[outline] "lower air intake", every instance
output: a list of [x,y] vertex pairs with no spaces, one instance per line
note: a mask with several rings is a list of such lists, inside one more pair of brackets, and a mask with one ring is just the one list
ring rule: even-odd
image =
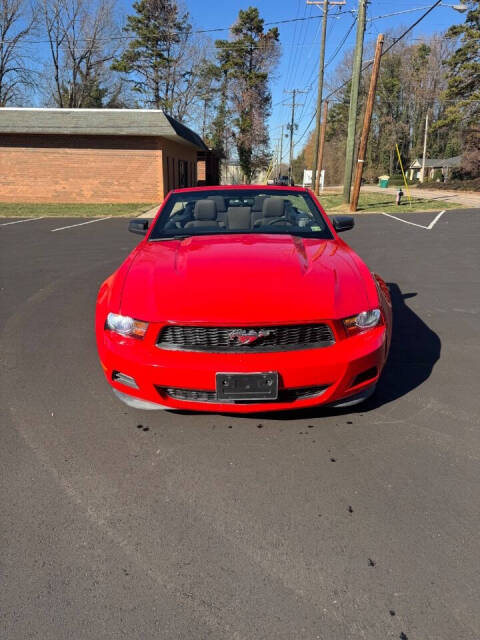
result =
[[[299,388],[281,389],[279,391],[278,399],[274,400],[262,401],[255,400],[255,401],[244,400],[240,401],[222,401],[222,404],[230,403],[239,404],[279,403],[292,402],[299,400],[317,397],[323,394],[328,387],[328,384],[323,386],[319,386]],[[162,395],[167,396],[173,399],[191,402],[218,403],[215,391],[196,390],[180,388],[164,387],[157,387],[158,392]]]

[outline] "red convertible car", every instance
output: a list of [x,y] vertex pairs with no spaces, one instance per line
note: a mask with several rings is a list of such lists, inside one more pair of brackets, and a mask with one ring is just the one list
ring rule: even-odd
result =
[[388,288],[381,278],[371,272],[351,248],[337,234],[353,227],[353,218],[344,215],[329,219],[312,192],[304,188],[268,186],[224,186],[174,190],[169,193],[153,221],[138,218],[129,223],[129,230],[145,236],[119,268],[100,286],[96,312],[96,334],[100,361],[108,381],[117,396],[131,406],[143,409],[159,408],[240,413],[294,409],[324,405],[346,407],[367,399],[374,391],[388,354],[391,338],[392,311]]

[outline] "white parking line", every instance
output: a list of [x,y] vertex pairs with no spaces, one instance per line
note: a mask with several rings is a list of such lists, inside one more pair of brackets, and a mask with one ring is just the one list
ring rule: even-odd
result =
[[4,226],[16,224],[21,223],[34,221],[42,219],[43,219],[47,216],[42,216],[40,217],[27,219],[9,222],[5,223],[1,223],[0,226]]
[[442,210],[434,219],[430,224],[426,226],[416,223],[410,221],[404,220],[396,216],[384,212],[380,212],[384,215],[404,223],[419,227],[427,230],[431,230],[437,222],[446,211],[447,210]]
[[54,232],[58,231],[72,228],[98,222],[111,218],[113,216],[107,216],[107,217],[91,220],[89,221],[76,224],[53,229],[50,231]]
[[436,223],[446,211],[444,210],[442,210],[428,226],[427,229],[432,229]]

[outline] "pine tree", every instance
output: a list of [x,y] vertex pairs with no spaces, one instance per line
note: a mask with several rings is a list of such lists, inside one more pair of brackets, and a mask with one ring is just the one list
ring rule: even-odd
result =
[[452,39],[460,39],[460,46],[447,61],[448,71],[448,87],[445,95],[446,99],[453,101],[448,106],[445,119],[441,124],[459,127],[463,132],[463,141],[462,168],[464,176],[473,178],[480,175],[480,0],[464,0],[469,7],[464,24],[451,27],[447,32],[446,37]]
[[235,143],[241,167],[248,183],[251,181],[257,168],[267,165],[269,157],[268,148],[269,139],[266,123],[271,107],[271,95],[268,85],[268,73],[277,62],[279,33],[277,27],[264,32],[264,21],[260,16],[257,8],[250,7],[245,10],[240,10],[237,20],[231,29],[232,40],[218,40],[215,44],[218,51],[219,66],[222,72],[224,93],[223,92],[216,123],[217,137],[219,132],[219,127],[227,115],[226,90],[228,85],[230,108],[232,112]]
[[452,26],[446,33],[446,37],[450,39],[459,39],[460,46],[447,61],[448,71],[448,87],[445,95],[447,100],[456,101],[448,107],[446,120],[450,123],[460,124],[464,126],[477,125],[480,121],[480,0],[465,0],[470,9],[466,16],[465,24]]
[[132,84],[134,90],[142,95],[146,104],[171,113],[174,107],[175,93],[179,77],[175,66],[178,56],[178,51],[186,42],[191,32],[188,13],[181,14],[178,5],[173,0],[139,0],[132,5],[137,14],[129,16],[123,31],[133,37],[125,51],[112,65],[112,69],[125,75],[127,81]]
[[217,65],[211,65],[210,72],[213,79],[216,83],[216,88],[211,92],[217,94],[217,103],[216,114],[211,123],[208,138],[209,143],[212,149],[214,149],[220,158],[226,158],[228,152],[227,148],[230,130],[230,121],[229,98],[230,62],[230,54],[229,50],[220,48],[217,52]]

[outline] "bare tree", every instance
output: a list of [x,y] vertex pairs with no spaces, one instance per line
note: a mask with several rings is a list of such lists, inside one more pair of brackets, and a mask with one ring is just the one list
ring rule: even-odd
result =
[[28,51],[26,47],[26,40],[34,29],[36,21],[36,15],[24,0],[0,0],[0,107],[4,107],[13,102],[18,101],[24,90],[33,86],[31,66],[28,62]]
[[204,70],[213,54],[210,40],[194,32],[188,13],[182,3],[175,0],[138,0],[131,5],[135,13],[128,16],[123,30],[129,37],[128,44],[112,65],[112,69],[119,73],[137,95],[141,103],[145,106],[163,110],[177,119],[191,123],[198,122],[199,105],[205,95],[205,77]]
[[212,95],[212,79],[205,76],[205,72],[208,68],[213,57],[211,42],[207,39],[198,35],[190,37],[174,62],[171,67],[171,77],[169,102],[172,106],[171,111],[172,116],[179,120],[191,123],[195,122],[203,131],[206,127],[206,110]]
[[113,0],[42,0],[42,19],[50,50],[50,63],[46,72],[50,80],[50,92],[55,104],[62,108],[104,106],[104,101],[111,94],[118,93],[118,86],[112,86],[111,77],[107,65],[115,56],[120,44],[119,31],[113,19]]

